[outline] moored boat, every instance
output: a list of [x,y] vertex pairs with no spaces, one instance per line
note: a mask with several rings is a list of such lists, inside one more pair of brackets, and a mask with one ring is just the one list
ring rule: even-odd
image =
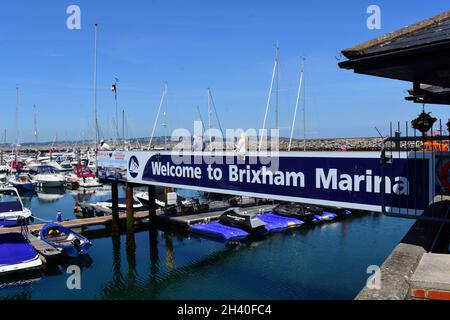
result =
[[80,165],[76,165],[76,173],[70,174],[65,176],[66,183],[74,189],[79,187],[80,188],[92,188],[101,187],[102,185],[98,180],[92,170],[87,167]]
[[33,176],[33,180],[37,181],[40,187],[47,188],[54,188],[63,187],[65,184],[65,180],[64,176],[57,171],[53,166],[47,165],[39,165],[29,169],[30,174]]
[[0,234],[0,275],[12,273],[12,272],[25,271],[39,268],[42,266],[42,262],[37,252],[30,244],[21,233],[8,233],[4,234]]
[[196,234],[210,238],[217,239],[223,241],[237,241],[242,240],[249,236],[249,233],[241,229],[224,225],[217,221],[213,221],[215,222],[207,223],[197,224],[190,227],[190,231]]
[[[112,199],[108,199],[110,200],[99,202],[97,202],[96,205],[102,207],[112,208]],[[135,197],[133,197],[133,208],[134,210],[143,208],[143,204]],[[119,198],[118,201],[118,206],[120,210],[126,210],[126,198]]]
[[18,220],[23,219],[27,220],[31,218],[32,214],[31,211],[23,206],[23,203],[18,193],[17,189],[10,187],[0,187],[0,227],[11,227],[18,226],[19,224]]
[[283,202],[274,207],[273,212],[274,213],[281,216],[290,217],[302,220],[302,221],[307,222],[312,221],[316,215],[321,215],[324,209],[320,207],[298,203],[293,203]]
[[[149,205],[149,199],[148,192],[139,192],[135,194],[135,197],[142,203],[146,205]],[[160,207],[165,207],[165,205],[166,205],[164,201],[161,201],[157,199],[155,199],[155,204]]]
[[69,257],[76,257],[87,254],[92,244],[88,239],[81,235],[68,228],[55,223],[51,223],[44,226],[40,232],[39,238],[45,242],[61,251],[62,254]]
[[250,233],[255,233],[264,230],[265,224],[256,214],[242,211],[238,208],[231,208],[227,210],[220,216],[219,221],[221,224],[226,225],[232,227],[238,228]]
[[266,223],[261,220],[257,215],[252,213],[242,212],[237,208],[230,208],[223,213],[218,220],[210,223],[203,223],[194,225],[190,227],[190,231],[200,235],[225,241],[239,241],[244,239],[253,234],[261,232],[266,233]]
[[286,230],[286,229],[297,228],[303,225],[305,222],[301,220],[296,218],[283,216],[272,213],[265,213],[267,214],[262,214],[257,217],[265,223],[265,228],[267,232],[276,232]]
[[31,179],[30,178],[28,174],[21,174],[19,175],[18,175],[13,178],[9,179],[8,183],[15,188],[20,192],[24,192],[33,191],[35,190],[38,184],[38,182]]

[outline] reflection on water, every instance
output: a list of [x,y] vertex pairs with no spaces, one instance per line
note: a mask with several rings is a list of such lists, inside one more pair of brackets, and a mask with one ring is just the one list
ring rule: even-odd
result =
[[66,193],[64,188],[41,188],[36,190],[37,199],[42,203],[56,202],[64,197]]
[[[271,235],[253,242],[247,242],[232,246],[167,230],[157,230],[154,225],[138,229],[135,233],[122,233],[111,237],[109,230],[88,230],[85,235],[94,242],[89,255],[77,260],[60,260],[50,265],[44,270],[32,275],[28,284],[25,275],[0,277],[0,299],[353,299],[367,280],[367,266],[381,264],[409,228],[413,222],[373,214],[357,216],[343,221],[311,227],[305,226],[301,228]],[[41,201],[37,194],[25,195],[23,200],[36,216],[45,219],[54,219],[57,210],[62,210],[65,219],[74,218],[72,209],[76,201],[101,201],[110,198],[110,194],[92,191],[85,192],[66,192],[56,201]],[[69,276],[66,272],[68,265],[79,265],[82,270],[81,290],[67,290],[66,282]]]
[[[25,207],[30,208],[32,212],[38,219],[35,223],[42,223],[41,219],[45,221],[56,219],[56,212],[61,211],[63,215],[63,219],[76,219],[73,208],[75,203],[86,202],[95,202],[108,200],[110,197],[111,188],[106,186],[101,188],[84,189],[76,190],[67,190],[63,188],[39,188],[35,191],[21,194],[22,201]],[[119,192],[124,193],[123,189],[119,189]]]

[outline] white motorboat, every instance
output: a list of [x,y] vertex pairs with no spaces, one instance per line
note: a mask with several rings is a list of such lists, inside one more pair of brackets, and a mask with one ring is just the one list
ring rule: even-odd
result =
[[[148,192],[137,192],[135,195],[135,196],[140,202],[148,205],[149,203],[149,199]],[[166,203],[157,199],[155,199],[155,202],[157,206],[161,207],[165,207]]]
[[29,219],[32,215],[31,211],[27,208],[25,208],[16,188],[2,186],[4,187],[0,187],[0,227],[11,227],[19,225],[18,219]]
[[[141,209],[143,208],[143,204],[135,197],[133,197],[133,208],[134,210]],[[112,199],[109,200],[95,203],[98,206],[103,207],[112,208]],[[126,198],[119,198],[118,201],[119,202],[118,206],[120,210],[126,210]]]
[[33,178],[33,180],[37,181],[39,186],[43,188],[59,188],[65,186],[65,177],[56,170],[53,166],[47,165],[38,165],[40,166],[35,166],[29,169],[29,173]]
[[0,234],[0,275],[9,274],[15,272],[31,270],[40,268],[43,264],[38,254],[25,237],[20,233],[7,233],[5,234]]

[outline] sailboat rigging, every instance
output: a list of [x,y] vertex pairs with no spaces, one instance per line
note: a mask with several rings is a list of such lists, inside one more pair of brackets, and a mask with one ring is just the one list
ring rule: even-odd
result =
[[36,105],[34,105],[33,108],[34,124],[34,134],[35,142],[34,140],[36,147],[38,143],[38,137],[37,120],[37,112]]
[[271,99],[272,96],[274,83],[276,78],[278,78],[276,75],[278,74],[279,54],[279,49],[277,45],[276,50],[276,51],[271,80],[270,85],[269,92],[266,105],[263,123],[262,129],[260,133],[260,138],[258,147],[258,151],[260,152],[262,147],[263,139],[265,134],[267,118]]
[[160,102],[159,106],[158,107],[157,113],[152,130],[151,136],[149,142],[148,149],[151,150],[151,147],[153,140],[156,128],[159,118],[160,113],[167,95],[167,83],[164,83],[164,88]]
[[94,122],[95,149],[94,147],[95,154],[95,172],[98,176],[98,160],[97,153],[99,141],[98,123],[97,112],[97,56],[98,34],[98,24],[95,24],[94,50],[94,54],[93,87],[93,104]]
[[[298,88],[296,101],[295,106],[294,113],[292,121],[290,137],[288,148],[288,152],[289,151],[291,150],[294,131],[295,127],[295,123],[297,115],[301,93],[304,92],[304,85],[303,87],[304,81],[304,58],[301,58],[301,68],[299,86]],[[304,98],[302,102],[303,110],[303,120],[305,115],[304,106]],[[303,125],[304,129],[305,125]],[[306,143],[305,146],[306,148]]]
[[212,92],[210,88],[207,89],[208,99],[208,126],[209,138],[208,136],[209,141],[210,151],[212,151],[212,138],[211,133],[213,114],[215,117],[220,131],[222,135],[222,137],[225,137],[224,134],[221,124],[220,119],[218,115],[217,108],[216,108],[212,94]]

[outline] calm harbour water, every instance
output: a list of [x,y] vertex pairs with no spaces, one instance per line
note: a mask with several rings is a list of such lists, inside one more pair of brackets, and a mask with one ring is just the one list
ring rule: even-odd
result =
[[[98,235],[91,239],[94,244],[88,256],[81,260],[65,261],[29,275],[26,280],[23,276],[0,277],[0,299],[353,299],[364,285],[368,276],[366,272],[368,266],[381,264],[411,226],[413,221],[391,218],[376,214],[366,214],[352,217],[342,221],[298,229],[270,235],[260,241],[244,243],[234,246],[226,246],[221,243],[169,231],[139,231],[132,236],[122,235],[116,238]],[[43,219],[53,220],[57,210],[62,210],[64,219],[75,218],[72,212],[76,200],[91,201],[110,199],[110,194],[107,190],[90,195],[83,195],[76,192],[70,193],[30,195],[23,197],[25,205],[31,208],[34,214]],[[67,266],[72,264],[82,266],[81,290],[68,290],[66,283],[69,276],[66,272]],[[21,285],[12,282],[29,280]]]

